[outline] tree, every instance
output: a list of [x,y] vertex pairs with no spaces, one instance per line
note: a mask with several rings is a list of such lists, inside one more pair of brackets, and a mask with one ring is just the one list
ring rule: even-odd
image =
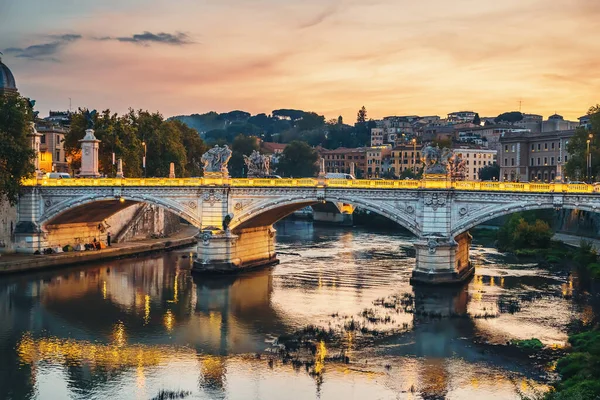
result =
[[365,107],[363,105],[362,108],[358,111],[357,116],[357,124],[365,124],[367,120],[367,111]]
[[278,164],[277,172],[281,175],[292,177],[314,177],[318,169],[317,163],[318,155],[309,145],[304,142],[298,141],[293,141],[285,148]]
[[499,123],[503,122],[513,124],[513,123],[521,121],[523,119],[523,115],[521,112],[517,111],[511,111],[513,112],[509,112],[503,113],[497,116],[494,120],[494,122]]
[[229,162],[229,170],[232,177],[244,177],[246,169],[243,155],[249,156],[254,150],[259,150],[258,141],[256,137],[251,137],[242,135],[238,135],[234,140],[232,144],[232,156]]
[[473,124],[478,125],[478,126],[481,125],[481,121],[480,117],[478,113],[476,113],[474,118],[473,120]]
[[343,118],[340,114],[340,116],[338,116],[337,120],[337,124],[339,125],[343,125]]
[[[600,173],[600,104],[592,107],[587,111],[590,116],[590,128],[582,127],[577,128],[576,132],[567,145],[567,150],[569,158],[565,166],[565,175],[573,179],[580,179],[595,180]],[[588,140],[590,140],[589,150],[591,154],[591,176],[588,177]]]
[[303,131],[306,130],[313,130],[322,127],[325,123],[325,117],[316,113],[312,112],[304,113],[304,116],[298,121],[297,125],[299,129]]
[[482,168],[479,172],[479,179],[484,181],[499,180],[500,178],[500,166],[496,163],[492,164],[494,165],[489,165]]
[[32,103],[19,95],[0,95],[0,201],[6,198],[11,205],[16,204],[20,192],[22,179],[30,177],[34,171],[33,161],[36,154],[30,147],[27,135],[31,129],[30,124],[33,120],[33,110]]

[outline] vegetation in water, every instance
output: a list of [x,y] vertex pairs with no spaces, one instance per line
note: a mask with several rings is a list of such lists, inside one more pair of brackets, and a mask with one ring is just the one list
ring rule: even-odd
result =
[[543,344],[540,340],[536,338],[531,338],[533,339],[517,340],[512,340],[511,339],[510,344],[524,350],[540,350],[544,348]]
[[498,230],[498,248],[503,251],[522,251],[525,249],[545,249],[550,247],[551,241],[554,234],[548,222],[541,219],[534,213],[516,213],[511,215],[508,221]]

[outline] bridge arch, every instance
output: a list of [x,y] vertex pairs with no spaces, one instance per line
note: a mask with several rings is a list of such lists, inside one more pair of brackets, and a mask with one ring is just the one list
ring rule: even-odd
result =
[[309,198],[305,196],[299,196],[297,197],[290,197],[283,199],[274,199],[260,202],[244,211],[238,215],[234,215],[233,221],[230,225],[230,229],[237,230],[262,226],[269,226],[292,213],[305,207],[324,202],[338,203],[341,202],[355,205],[382,216],[396,223],[405,228],[418,237],[420,233],[418,225],[415,220],[408,217],[405,212],[385,203],[379,203],[365,199],[353,199],[341,196],[327,196],[320,198],[315,197]]
[[[117,197],[113,195],[106,196],[80,196],[53,204],[46,204],[46,208],[40,218],[39,223],[41,227],[56,223],[87,222],[99,222],[133,205],[143,203],[155,205],[175,214],[196,227],[201,227],[200,219],[195,215],[187,211],[181,204],[169,199],[150,196],[124,195]],[[94,220],[85,217],[85,212],[96,211],[96,217],[92,217]]]
[[530,203],[518,202],[520,203],[506,204],[497,206],[491,209],[487,209],[473,215],[456,225],[451,233],[452,237],[455,237],[469,230],[490,220],[507,215],[513,214],[518,212],[539,210],[560,208],[574,210],[579,210],[596,213],[600,212],[600,210],[596,207],[585,204],[581,204],[576,206],[568,204],[560,205],[555,204],[552,202],[545,201],[545,202]]

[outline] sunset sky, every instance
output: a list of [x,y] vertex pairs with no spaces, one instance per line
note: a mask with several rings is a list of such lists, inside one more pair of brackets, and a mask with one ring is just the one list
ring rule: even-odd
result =
[[67,109],[71,97],[73,106],[125,112],[128,107],[157,110],[166,116],[238,109],[256,113],[282,108],[295,108],[319,112],[329,118],[342,114],[347,122],[355,120],[357,109],[364,105],[373,119],[389,115],[444,115],[452,111],[473,110],[486,117],[517,109],[522,99],[522,111],[547,115],[556,112],[572,120],[586,113],[589,106],[600,102],[600,0],[207,0],[0,0],[0,49],[4,54],[2,60],[12,69],[21,93],[37,100],[37,109],[45,116],[49,109]]

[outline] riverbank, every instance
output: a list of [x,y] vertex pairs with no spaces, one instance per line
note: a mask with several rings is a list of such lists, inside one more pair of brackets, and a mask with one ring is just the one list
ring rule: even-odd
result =
[[180,231],[170,237],[157,239],[150,239],[132,242],[120,243],[114,244],[110,247],[100,250],[76,252],[68,252],[56,254],[42,255],[20,254],[12,254],[0,256],[0,274],[5,274],[31,271],[48,268],[67,266],[84,262],[94,262],[133,256],[188,246],[196,243],[197,228],[187,226]]

